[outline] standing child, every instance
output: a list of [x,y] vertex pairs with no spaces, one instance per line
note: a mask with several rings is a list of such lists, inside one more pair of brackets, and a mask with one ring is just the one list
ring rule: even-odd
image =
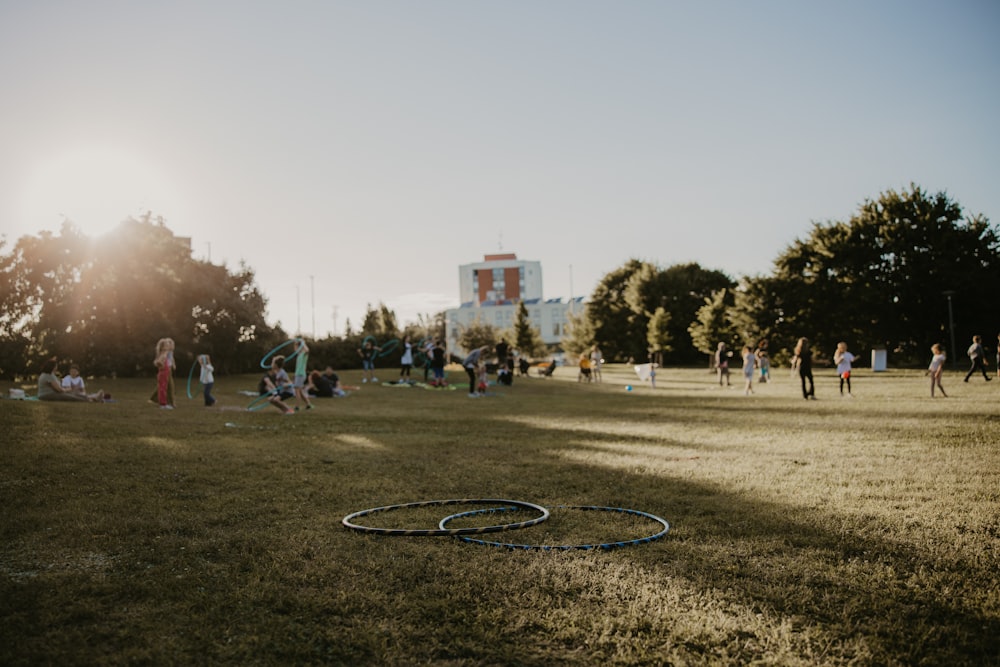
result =
[[366,340],[363,345],[362,348],[358,349],[358,353],[362,360],[363,376],[362,383],[367,383],[369,380],[374,383],[378,381],[378,378],[374,376],[376,353],[380,351],[380,347],[375,346],[371,340]]
[[946,356],[942,348],[938,343],[931,346],[932,356],[932,360],[928,369],[928,372],[931,378],[931,385],[930,389],[932,398],[935,397],[935,388],[940,389],[942,397],[947,397],[941,382]]
[[410,375],[412,368],[414,359],[413,354],[413,347],[409,335],[405,335],[402,342],[403,347],[403,351],[401,359],[401,366],[400,375],[397,384],[409,383],[411,379]]
[[485,396],[488,386],[488,376],[486,363],[481,358],[477,366],[477,392],[479,396]]
[[844,396],[844,387],[846,382],[848,396],[852,397],[850,376],[851,378],[852,363],[857,357],[848,351],[846,342],[839,342],[834,357],[834,361],[837,365],[837,372],[840,379],[840,395]]
[[170,383],[172,378],[174,342],[171,338],[163,338],[158,341],[156,349],[156,355],[154,362],[157,368],[157,399],[160,409],[174,410],[170,388]]
[[769,365],[770,367],[768,348],[768,343],[767,339],[761,339],[758,343],[755,354],[760,374],[759,383],[767,383],[769,379]]
[[447,351],[443,342],[439,339],[434,342],[434,346],[431,355],[431,366],[433,373],[433,386],[441,387],[445,386],[444,369],[446,362]]
[[209,355],[203,354],[198,356],[198,361],[200,365],[200,382],[203,388],[204,404],[207,407],[211,407],[216,403],[216,399],[212,395],[212,390],[214,386],[214,368],[211,362]]
[[756,359],[754,352],[749,345],[745,345],[742,350],[743,365],[742,369],[745,380],[745,395],[750,395],[754,393],[752,388],[754,371]]
[[719,342],[714,360],[718,375],[719,386],[721,387],[723,383],[723,379],[725,379],[726,386],[730,386],[730,379],[728,363],[731,353],[724,342]]
[[297,354],[293,384],[297,403],[295,410],[299,409],[298,403],[304,403],[307,410],[313,409],[306,386],[307,385],[308,367],[309,349],[304,339],[299,338],[296,347]]

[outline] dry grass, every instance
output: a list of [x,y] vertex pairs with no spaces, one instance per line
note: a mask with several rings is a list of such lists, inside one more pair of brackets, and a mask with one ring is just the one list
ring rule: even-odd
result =
[[[838,399],[833,373],[817,374],[819,401],[803,402],[795,383],[782,373],[752,396],[716,387],[702,370],[666,370],[654,390],[613,366],[602,384],[580,385],[568,368],[549,380],[531,378],[476,401],[454,392],[368,386],[346,399],[319,401],[317,410],[284,418],[272,409],[255,413],[208,409],[184,398],[172,414],[148,405],[149,383],[119,381],[109,387],[119,403],[83,406],[0,401],[0,502],[4,508],[0,554],[0,664],[650,664],[1000,664],[1000,452],[997,447],[999,382],[962,384],[956,372],[944,379],[952,398],[931,400],[920,372],[855,373],[856,399]],[[658,542],[609,551],[517,551],[467,544],[452,538],[390,537],[347,531],[339,522],[349,512],[389,504],[443,498],[510,498],[550,505],[599,505],[643,510],[670,520],[671,532]],[[550,521],[524,530],[491,534],[490,539],[537,544],[591,543],[638,537],[657,527],[630,515],[554,510]],[[368,525],[433,528],[443,516],[474,507],[459,506],[380,513]],[[253,387],[253,378],[220,378],[215,394],[231,409],[249,402],[235,391]],[[527,517],[513,512],[456,519],[456,526]]]

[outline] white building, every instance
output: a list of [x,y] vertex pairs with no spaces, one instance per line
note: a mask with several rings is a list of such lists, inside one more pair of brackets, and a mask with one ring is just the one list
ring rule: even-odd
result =
[[461,305],[457,308],[446,311],[446,332],[448,348],[458,354],[464,353],[457,341],[463,328],[477,321],[503,330],[512,328],[520,302],[525,303],[531,325],[539,330],[543,341],[548,345],[558,344],[566,333],[569,313],[580,310],[583,297],[566,300],[559,298],[543,299],[541,262],[520,260],[513,253],[485,255],[483,262],[459,266],[459,282]]

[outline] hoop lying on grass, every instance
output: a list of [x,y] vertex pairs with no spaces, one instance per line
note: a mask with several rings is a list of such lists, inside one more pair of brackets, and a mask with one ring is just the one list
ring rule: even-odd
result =
[[[458,539],[469,543],[523,550],[585,550],[602,549],[607,550],[620,547],[649,543],[666,535],[669,530],[669,525],[666,520],[648,513],[631,509],[595,506],[558,506],[553,509],[572,509],[584,511],[601,511],[622,513],[647,518],[659,524],[663,528],[658,532],[648,536],[633,539],[602,543],[559,545],[518,544],[512,543],[494,542],[457,535]],[[505,507],[469,511],[446,517],[439,522],[439,528],[446,529],[447,524],[453,520],[476,515],[495,512],[509,511],[517,508]]]
[[[363,532],[387,535],[404,536],[456,536],[513,530],[538,524],[548,519],[550,514],[548,509],[532,503],[501,499],[451,499],[447,500],[434,500],[384,506],[363,510],[347,515],[341,521],[345,527]],[[407,508],[450,505],[457,504],[499,505],[504,509],[529,509],[540,513],[539,517],[525,521],[487,526],[452,529],[441,527],[437,529],[402,529],[369,527],[351,523],[354,519],[371,514]]]

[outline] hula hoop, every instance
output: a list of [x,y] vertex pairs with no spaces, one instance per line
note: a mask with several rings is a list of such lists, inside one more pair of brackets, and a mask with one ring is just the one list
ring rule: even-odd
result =
[[188,399],[194,399],[191,391],[191,387],[193,375],[195,368],[198,363],[197,358],[193,363],[187,379],[187,389],[186,393]]
[[[654,534],[630,540],[602,543],[559,545],[518,544],[512,543],[494,542],[457,535],[458,539],[470,543],[519,550],[541,550],[545,551],[568,550],[593,550],[598,549],[609,550],[615,548],[652,542],[666,535],[669,530],[669,523],[665,520],[649,513],[631,509],[595,506],[556,506],[556,509],[575,509],[585,511],[603,511],[614,512],[638,516],[649,519],[661,525],[663,529]],[[508,511],[508,507],[468,511],[446,517],[439,522],[439,528],[446,529],[447,523],[455,519],[491,512]]]
[[280,396],[282,389],[287,387],[290,385],[285,385],[276,389],[260,395],[251,401],[247,407],[247,411],[255,411],[264,407],[265,400],[268,403],[273,396]]
[[[291,344],[297,343],[303,340],[302,338],[293,338],[277,346],[270,351],[261,359],[260,366],[263,370],[271,367],[268,361],[275,353]],[[298,355],[299,351],[297,348],[291,355],[287,356],[285,360],[286,362],[294,358]]]
[[[531,503],[520,501],[497,499],[451,499],[425,501],[384,506],[359,511],[345,516],[341,522],[347,528],[363,532],[386,535],[403,536],[456,536],[513,530],[538,524],[548,519],[550,512],[544,507]],[[448,529],[443,527],[436,529],[399,529],[370,527],[352,523],[354,519],[379,512],[408,508],[456,504],[484,504],[504,506],[508,509],[529,509],[539,512],[540,516],[526,521],[471,528]]]
[[421,339],[417,345],[417,350],[414,356],[414,367],[422,367],[429,368],[431,360],[426,353],[425,350],[427,342],[432,339],[426,336],[425,338]]
[[381,346],[381,351],[376,355],[380,358],[385,357],[390,354],[393,353],[400,344],[400,339],[392,339]]

